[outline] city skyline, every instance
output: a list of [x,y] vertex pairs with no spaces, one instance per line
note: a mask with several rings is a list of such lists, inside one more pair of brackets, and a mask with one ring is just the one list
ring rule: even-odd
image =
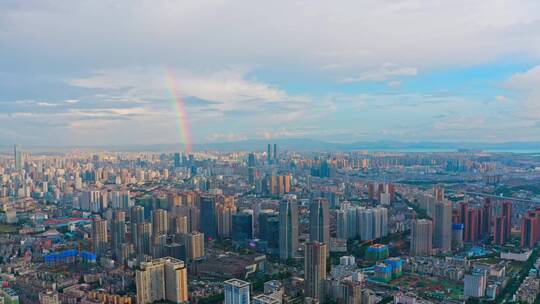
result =
[[497,1],[458,1],[435,3],[422,1],[344,2],[340,4],[320,2],[277,2],[260,7],[250,2],[142,1],[108,4],[101,2],[6,1],[0,4],[0,116],[4,124],[0,131],[0,144],[42,145],[51,143],[50,138],[58,145],[86,145],[190,143],[224,142],[253,139],[306,138],[336,142],[391,140],[406,141],[468,141],[479,142],[540,141],[540,54],[539,43],[540,4],[535,1]]

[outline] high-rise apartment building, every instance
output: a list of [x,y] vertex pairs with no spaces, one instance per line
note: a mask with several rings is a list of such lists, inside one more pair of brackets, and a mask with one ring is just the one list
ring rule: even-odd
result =
[[233,197],[224,197],[222,202],[218,203],[216,207],[217,207],[216,215],[217,219],[217,229],[219,238],[223,239],[231,237],[232,225],[232,217],[236,212],[237,209],[235,205]]
[[97,217],[93,219],[92,226],[92,235],[93,247],[96,255],[100,256],[106,251],[108,242],[107,220]]
[[113,218],[111,226],[112,242],[112,246],[115,256],[117,257],[121,255],[121,251],[122,245],[126,240],[126,232],[125,211],[115,210],[113,213]]
[[510,201],[504,201],[502,204],[502,215],[505,219],[504,229],[505,233],[505,240],[509,240],[511,236],[512,220],[512,202]]
[[294,257],[298,249],[298,209],[296,201],[292,199],[286,199],[280,202],[279,217],[279,251],[280,259],[285,260],[290,259]]
[[131,241],[134,245],[136,249],[138,246],[137,225],[144,222],[145,218],[144,217],[144,207],[140,206],[133,206],[130,210],[130,227]]
[[451,250],[452,232],[452,206],[450,202],[446,201],[438,201],[435,205],[434,229],[433,242],[433,246],[443,252],[448,252]]
[[142,262],[139,270],[136,271],[137,303],[141,304],[152,303],[156,301],[169,301],[173,303],[186,303],[188,300],[187,271],[184,262],[170,257],[153,260],[149,262]]
[[137,253],[140,254],[151,255],[152,253],[152,224],[147,222],[144,222],[137,224],[137,232],[136,234],[138,239],[137,240]]
[[194,231],[190,233],[185,236],[186,253],[186,257],[189,261],[198,260],[204,257],[205,252],[204,245],[204,234],[199,232]]
[[224,304],[250,304],[250,283],[237,279],[231,279],[224,282]]
[[326,260],[328,248],[328,245],[320,242],[308,242],[305,246],[305,266],[304,270],[305,274],[304,282],[305,286],[305,296],[322,301],[324,301],[324,281],[326,278]]
[[411,228],[411,255],[416,256],[423,256],[430,255],[432,250],[433,224],[431,220],[423,219],[413,221]]
[[533,248],[537,244],[540,239],[540,210],[536,209],[538,210],[533,211],[529,211],[522,219],[521,235],[521,246],[524,247]]
[[163,209],[158,209],[153,211],[152,212],[152,224],[153,234],[156,235],[160,235],[167,234],[168,230],[168,224],[169,222],[168,218],[167,211]]

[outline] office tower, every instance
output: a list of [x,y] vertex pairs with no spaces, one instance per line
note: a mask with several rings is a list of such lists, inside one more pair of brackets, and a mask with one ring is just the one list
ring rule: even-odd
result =
[[521,246],[524,247],[533,248],[538,242],[540,238],[540,218],[538,217],[538,213],[534,211],[530,211],[523,217],[521,231]]
[[153,260],[149,262],[142,262],[139,270],[136,270],[137,303],[141,304],[152,303],[156,301],[169,301],[173,303],[186,303],[188,300],[187,271],[184,262],[170,257]]
[[253,300],[252,304],[281,304],[283,300],[275,298],[271,296],[263,294],[262,294],[254,297],[253,296]]
[[204,233],[205,237],[214,239],[217,237],[216,212],[216,202],[215,197],[204,196],[200,198],[200,230]]
[[92,238],[94,250],[97,256],[102,255],[106,251],[107,247],[108,240],[107,227],[107,220],[97,217],[93,219],[92,226]]
[[237,279],[231,279],[224,282],[224,304],[250,304],[250,283]]
[[502,204],[502,216],[505,217],[504,229],[505,233],[504,235],[505,239],[504,238],[505,241],[509,240],[511,236],[512,218],[512,202],[510,201],[504,201]]
[[267,149],[267,163],[270,164],[271,162],[271,144],[268,144]]
[[180,153],[174,153],[174,167],[176,168],[180,167]]
[[432,250],[433,224],[431,220],[421,219],[413,222],[411,226],[411,255],[416,256],[423,256],[430,255]]
[[245,210],[232,216],[232,239],[234,243],[246,243],[253,238],[254,223],[253,220],[253,212]]
[[231,237],[232,225],[232,218],[235,213],[237,209],[235,205],[233,197],[225,197],[221,203],[217,204],[217,226],[218,234],[219,238],[223,239]]
[[259,228],[259,237],[262,241],[266,242],[267,253],[274,254],[279,254],[279,214],[273,211],[271,212],[263,212],[259,213],[259,222],[258,220]]
[[324,199],[315,199],[310,205],[310,241],[314,242],[318,242],[322,243],[329,244],[330,240],[329,214],[328,201]]
[[147,222],[142,222],[144,223],[139,223],[136,228],[137,232],[136,234],[138,239],[137,240],[137,246],[136,246],[138,255],[139,254],[150,255],[152,254],[152,224]]
[[324,299],[324,281],[326,278],[326,261],[328,245],[320,242],[308,242],[305,246],[305,269],[304,267],[305,275],[304,281],[305,287],[305,296],[323,301]]
[[138,248],[138,244],[137,239],[138,241],[137,232],[137,225],[144,222],[144,207],[140,206],[132,206],[130,210],[130,226],[131,242],[134,244],[135,248]]
[[337,210],[336,212],[337,232],[337,238],[342,239],[348,239],[348,226],[347,219],[348,215],[346,210]]
[[294,258],[296,253],[298,249],[298,208],[295,200],[289,199],[291,200],[284,200],[280,203],[279,218],[279,249],[280,259],[285,260],[289,259]]
[[167,211],[163,209],[158,209],[153,211],[152,212],[152,217],[153,233],[154,235],[158,235],[167,234],[168,230],[168,222],[169,222],[168,218]]
[[124,211],[116,210],[113,214],[113,220],[111,225],[112,239],[112,246],[114,253],[117,258],[121,255],[121,248],[122,244],[126,242],[126,232],[125,213]]
[[442,251],[443,252],[447,252],[451,250],[451,241],[452,237],[451,233],[452,225],[451,218],[452,220],[452,207],[451,202],[445,201],[435,203],[435,210],[434,233],[434,239],[433,243],[434,247]]
[[204,234],[199,232],[194,231],[194,232],[189,233],[185,236],[186,252],[186,258],[191,261],[201,259],[205,255],[204,248]]
[[487,278],[484,274],[478,273],[474,273],[472,274],[466,274],[464,280],[464,297],[470,297],[479,298],[484,297],[487,283]]
[[249,153],[248,156],[248,167],[255,167],[256,163],[256,158],[254,153]]
[[20,173],[21,173],[23,168],[23,156],[19,145],[14,145],[14,154],[15,170]]
[[274,147],[274,155],[273,153],[274,162],[278,163],[277,162],[277,144],[274,144],[273,149]]
[[188,220],[187,216],[176,216],[171,219],[171,223],[169,226],[169,232],[174,235],[180,235],[187,234],[188,232]]

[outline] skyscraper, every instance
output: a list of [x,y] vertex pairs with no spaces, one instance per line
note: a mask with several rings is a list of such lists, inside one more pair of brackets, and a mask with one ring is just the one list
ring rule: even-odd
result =
[[443,252],[447,252],[451,250],[452,230],[452,206],[450,202],[446,201],[436,202],[435,206],[434,239],[433,246]]
[[326,270],[327,244],[316,242],[308,242],[305,246],[305,269],[304,267],[305,275],[304,281],[305,287],[305,296],[322,301],[324,300],[324,281],[326,278]]
[[271,211],[273,212],[260,212],[259,215],[258,226],[259,224],[259,239],[266,242],[267,252],[271,254],[279,254],[279,213]]
[[417,256],[415,255],[421,256],[430,255],[432,248],[433,228],[433,224],[431,220],[421,219],[413,221],[411,228],[411,255]]
[[271,152],[271,144],[268,144],[267,149],[267,163],[270,164],[272,159]]
[[152,224],[147,222],[143,222],[138,224],[137,225],[137,248],[137,253],[140,254],[151,255],[152,251]]
[[224,282],[224,304],[250,304],[250,283],[237,279],[231,279]]
[[315,242],[319,242],[324,243],[329,245],[330,238],[329,215],[328,201],[324,199],[315,199],[310,205],[310,241]]
[[14,152],[15,170],[20,173],[21,171],[22,173],[23,165],[23,156],[19,145],[14,145]]
[[483,222],[484,228],[483,226],[483,231],[487,238],[491,235],[492,223],[492,212],[491,199],[489,198],[485,198],[484,202],[483,211],[484,209],[483,216]]
[[183,235],[188,233],[188,220],[187,216],[176,216],[171,219],[169,227],[169,232],[172,234],[179,235]]
[[180,153],[174,153],[174,167],[176,168],[180,167]]
[[348,239],[348,225],[347,221],[348,215],[346,210],[337,210],[336,212],[337,232],[337,237],[341,239]]
[[253,220],[253,212],[243,211],[242,212],[232,215],[232,232],[231,232],[233,243],[246,243],[253,238],[254,223]]
[[273,152],[274,152],[273,156],[274,162],[277,162],[277,144],[274,143],[273,149],[274,148]]
[[205,237],[215,239],[217,236],[216,206],[216,202],[215,197],[207,196],[203,196],[200,200],[200,230],[204,233]]
[[103,254],[106,250],[108,241],[107,224],[107,220],[97,217],[92,221],[92,237],[93,245],[95,253],[99,256]]
[[117,258],[121,255],[122,244],[125,243],[126,236],[125,211],[116,210],[113,214],[113,219],[111,227],[112,237],[112,246],[114,253]]
[[138,247],[137,225],[144,222],[144,207],[140,206],[132,206],[130,210],[130,226],[131,240],[135,247],[135,248],[139,248]]
[[534,247],[540,238],[540,235],[538,234],[540,222],[540,220],[537,215],[533,210],[532,212],[528,212],[528,214],[524,216],[522,220],[521,235],[521,246],[530,248]]
[[502,204],[502,216],[505,217],[504,229],[505,233],[505,241],[510,239],[511,235],[512,219],[512,202],[510,201],[504,201]]
[[291,199],[285,199],[280,203],[279,218],[279,245],[280,259],[285,260],[290,259],[294,257],[298,249],[298,208],[295,200]]
[[149,262],[142,262],[139,270],[136,271],[137,303],[143,304],[166,300],[175,303],[184,303],[188,301],[187,272],[184,262],[170,257],[153,260]]
[[223,239],[231,237],[232,223],[232,217],[236,212],[236,208],[233,197],[225,197],[221,203],[217,204],[216,217],[217,215],[217,224],[218,236]]
[[186,258],[190,261],[197,260],[203,257],[205,253],[204,246],[204,234],[199,232],[195,231],[190,233],[185,236],[186,252]]
[[169,221],[168,218],[167,211],[163,209],[158,209],[153,211],[152,212],[152,216],[153,234],[156,235],[160,235],[167,234],[168,230],[168,225]]

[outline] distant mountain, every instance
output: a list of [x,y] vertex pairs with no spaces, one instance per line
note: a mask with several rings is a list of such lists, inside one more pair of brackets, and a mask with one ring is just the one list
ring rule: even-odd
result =
[[[280,151],[286,150],[301,151],[350,151],[359,150],[382,151],[410,151],[427,152],[467,150],[477,150],[507,152],[526,152],[535,153],[540,152],[540,142],[513,142],[493,143],[471,142],[431,142],[427,141],[413,142],[389,141],[360,141],[349,143],[333,143],[319,140],[300,138],[289,138],[285,139],[259,139],[230,142],[194,144],[193,149],[197,151],[211,150],[224,151],[266,151],[268,144],[277,144]],[[104,150],[108,151],[143,152],[170,152],[182,150],[183,145],[177,143],[175,144],[152,144],[97,146],[52,147],[38,146],[23,146],[23,150],[31,152],[48,152],[55,153],[67,151],[75,149],[91,151],[95,151]],[[7,154],[12,153],[13,146],[4,145],[0,145],[0,152]]]

